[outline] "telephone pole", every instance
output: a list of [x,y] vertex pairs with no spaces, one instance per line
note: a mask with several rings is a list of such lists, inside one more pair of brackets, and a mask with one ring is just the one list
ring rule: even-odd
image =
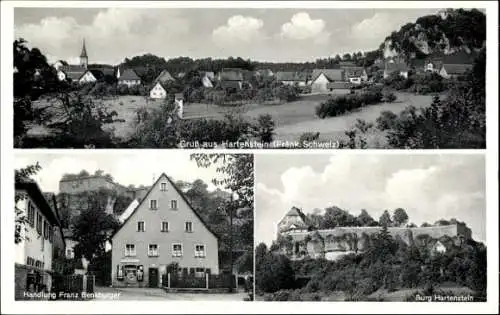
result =
[[233,261],[232,257],[233,247],[233,206],[234,200],[233,193],[231,193],[230,202],[228,207],[230,220],[229,227],[229,253],[230,269],[230,273],[229,292],[232,293],[233,291],[233,277],[234,279],[233,270]]

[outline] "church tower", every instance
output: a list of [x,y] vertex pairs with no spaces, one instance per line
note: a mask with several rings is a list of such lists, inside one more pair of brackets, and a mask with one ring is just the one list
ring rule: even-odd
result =
[[83,44],[82,51],[80,57],[80,65],[86,69],[87,69],[88,63],[88,58],[85,43],[85,39],[83,40]]

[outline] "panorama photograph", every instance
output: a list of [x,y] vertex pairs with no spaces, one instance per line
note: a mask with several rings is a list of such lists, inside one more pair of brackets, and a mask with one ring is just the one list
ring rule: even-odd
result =
[[484,9],[414,9],[208,8],[53,8],[19,7],[14,9],[13,75],[14,143],[15,148],[224,148],[251,149],[269,148],[316,149],[397,149],[486,148],[485,106],[486,16]]
[[486,192],[485,156],[481,154],[453,155],[366,155],[289,154],[285,155],[256,155],[255,243],[255,300],[260,301],[332,301],[447,302],[486,302],[487,283]]
[[253,301],[253,154],[188,154],[184,151],[165,151],[152,153],[86,154],[19,153],[15,155],[15,299],[26,301],[112,301],[116,300],[159,301]]

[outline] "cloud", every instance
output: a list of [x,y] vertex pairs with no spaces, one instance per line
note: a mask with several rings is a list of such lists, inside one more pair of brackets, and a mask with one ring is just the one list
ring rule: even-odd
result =
[[260,19],[248,16],[236,15],[229,18],[226,24],[219,27],[213,30],[212,34],[214,41],[218,44],[224,45],[229,44],[236,42],[242,42],[249,43],[262,37],[262,33],[264,22]]
[[281,30],[281,37],[286,39],[301,40],[312,39],[319,43],[324,43],[328,41],[331,34],[325,30],[326,24],[324,20],[320,19],[311,19],[308,13],[304,12],[300,12],[292,16],[291,21],[282,25]]
[[[147,52],[165,54],[163,47],[165,41],[171,41],[181,38],[186,38],[190,28],[189,21],[179,16],[175,10],[162,10],[119,8],[110,8],[99,11],[87,24],[80,24],[74,17],[45,17],[38,23],[28,23],[15,27],[15,36],[25,38],[31,47],[39,47],[51,62],[60,59],[74,62],[79,56],[83,39],[86,39],[87,48],[90,63],[108,62],[113,59],[114,64],[122,61],[124,57]],[[175,49],[176,45],[169,45],[169,49]],[[100,58],[96,59],[97,54]]]
[[404,208],[409,215],[410,221],[418,225],[424,222],[432,223],[443,218],[454,218],[466,222],[472,230],[474,237],[485,241],[485,187],[484,158],[480,156],[453,157],[456,161],[451,163],[450,159],[437,156],[400,156],[336,155],[331,158],[329,164],[321,171],[314,171],[311,166],[293,167],[278,175],[281,179],[281,188],[269,186],[258,178],[260,172],[272,172],[256,160],[256,239],[260,241],[270,242],[275,236],[277,223],[291,206],[296,206],[311,214],[315,208],[323,209],[334,205],[346,210],[357,216],[362,209],[366,209],[376,220],[386,208],[391,211],[399,207]]

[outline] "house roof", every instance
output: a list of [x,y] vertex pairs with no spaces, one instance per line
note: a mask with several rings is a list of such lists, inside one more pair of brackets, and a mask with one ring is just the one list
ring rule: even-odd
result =
[[102,73],[104,75],[113,76],[115,74],[115,70],[113,68],[97,67],[99,68],[95,67],[97,68],[89,68],[90,71],[98,71]]
[[36,182],[15,182],[15,190],[24,190],[28,193],[31,198],[37,205],[40,210],[49,221],[50,222],[58,226],[61,226],[57,213],[50,201],[46,197],[42,192]]
[[257,70],[256,73],[258,75],[266,77],[270,77],[274,75],[275,74],[271,71],[273,70],[267,69],[259,69],[261,70]]
[[240,89],[241,87],[240,85],[241,81],[221,81],[220,83],[222,88],[225,89],[232,88],[236,89]]
[[111,240],[118,232],[130,219],[133,215],[140,207],[145,201],[153,189],[164,176],[172,186],[181,197],[183,200],[198,218],[207,229],[211,233],[218,239],[217,235],[204,220],[199,214],[191,205],[187,199],[184,194],[166,174],[162,173],[146,194],[132,212],[125,220],[121,226],[111,235]]
[[140,77],[139,77],[134,69],[125,69],[124,71],[119,78],[119,81],[124,80],[140,80]]
[[74,81],[80,79],[80,78],[86,71],[87,70],[83,67],[78,65],[65,65],[60,68],[60,71],[64,72],[66,75],[66,77]]
[[86,58],[88,57],[87,54],[85,42],[85,38],[83,41],[83,45],[82,50],[80,55],[81,59],[82,57]]
[[241,69],[224,69],[219,73],[220,77],[220,80],[223,81],[242,81],[243,79],[243,74]]
[[472,69],[472,64],[443,64],[443,66],[442,66],[446,71],[447,74],[458,75],[465,74],[467,71]]
[[118,220],[122,223],[130,216],[139,204],[139,201],[136,199],[134,199],[129,205],[122,213],[119,217]]
[[103,78],[104,77],[104,73],[101,70],[93,69],[92,70],[88,70],[88,72],[92,73],[92,75],[97,79],[95,80],[99,80]]
[[170,81],[175,81],[175,78],[171,75],[169,71],[165,69],[166,70],[163,70],[155,80],[154,82],[162,82],[162,83]]
[[341,69],[346,71],[345,72],[346,77],[358,77],[363,75],[364,69],[363,67],[354,67],[346,66],[341,68]]
[[443,60],[443,64],[467,64],[472,65],[474,61],[477,56],[477,54],[473,52],[471,53],[470,54],[464,51],[460,51],[452,54],[446,55],[445,55],[442,60]]
[[284,71],[280,71],[276,73],[276,80],[281,81],[306,81],[307,79],[307,73],[301,72]]
[[393,72],[397,71],[404,72],[408,71],[408,67],[405,63],[393,62],[388,62],[386,65],[385,70],[389,72]]
[[324,74],[326,78],[330,81],[343,81],[344,79],[344,75],[345,71],[342,69],[314,69],[312,73],[312,81],[314,81],[322,74]]
[[352,61],[339,61],[339,65],[341,66],[354,67],[357,65]]

